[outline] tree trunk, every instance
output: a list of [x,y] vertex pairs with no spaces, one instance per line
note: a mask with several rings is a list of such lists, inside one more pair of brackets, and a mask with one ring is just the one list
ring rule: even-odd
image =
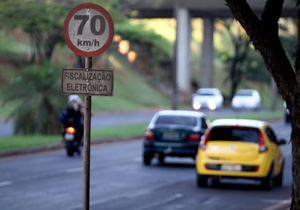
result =
[[51,60],[52,55],[54,50],[54,48],[57,43],[59,39],[59,35],[55,34],[51,36],[50,36],[47,41],[46,44],[46,48],[44,57],[48,60]]
[[[270,72],[276,83],[279,91],[286,102],[292,117],[292,136],[291,134],[292,142],[293,166],[293,193],[291,209],[300,209],[300,96],[300,70],[300,39],[298,40],[296,64],[294,70],[281,44],[278,34],[278,22],[280,17],[283,4],[283,0],[267,0],[265,6],[261,19],[257,18],[246,1],[247,0],[225,0],[230,8],[235,18],[239,21],[246,31],[256,49],[260,52],[264,60],[268,70]],[[298,37],[300,37],[300,25],[298,24]],[[300,13],[298,13],[298,22],[300,21]]]
[[[292,209],[300,209],[300,172],[299,168],[300,164],[300,149],[299,151],[300,145],[300,134],[299,130],[300,120],[300,115],[294,115],[294,113],[292,113],[292,117],[291,121],[292,127],[292,136],[291,134],[292,141],[292,148],[293,162],[292,166],[293,176],[292,198],[291,210]],[[300,106],[298,105],[297,106],[298,114],[300,111]],[[298,98],[298,104],[300,104],[300,100]]]

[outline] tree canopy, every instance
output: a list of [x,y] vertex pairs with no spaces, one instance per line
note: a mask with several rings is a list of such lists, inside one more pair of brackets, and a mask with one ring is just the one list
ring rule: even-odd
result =
[[[30,38],[31,52],[31,63],[42,63],[46,60],[50,60],[56,44],[60,43],[64,43],[63,32],[62,30],[65,18],[70,10],[82,2],[78,0],[68,0],[64,1],[56,0],[47,0],[43,1],[37,0],[21,0],[17,1],[13,0],[5,0],[0,2],[0,29],[13,30],[20,27]],[[113,17],[115,22],[119,22],[123,20],[120,10],[116,9],[119,0],[108,1],[110,0],[93,0],[91,2],[100,4],[108,10]]]

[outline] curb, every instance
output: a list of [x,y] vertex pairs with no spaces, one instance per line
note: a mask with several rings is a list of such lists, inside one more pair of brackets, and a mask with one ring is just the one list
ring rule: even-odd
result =
[[[0,152],[0,158],[4,158],[9,157],[23,155],[38,153],[52,151],[64,149],[64,144],[62,141],[61,143],[57,143],[48,145],[40,146],[31,148],[21,149],[17,149],[6,151]],[[134,140],[138,140],[143,138],[142,134],[141,136],[122,137],[118,138],[107,138],[91,140],[91,145],[103,144],[107,143],[122,142],[126,142]]]

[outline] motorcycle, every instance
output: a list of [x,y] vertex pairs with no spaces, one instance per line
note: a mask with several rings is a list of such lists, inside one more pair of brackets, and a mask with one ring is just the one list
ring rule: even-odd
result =
[[73,125],[72,125],[65,126],[65,127],[63,135],[65,144],[65,147],[67,156],[73,156],[75,152],[79,155],[81,155],[82,147],[82,134],[79,128]]

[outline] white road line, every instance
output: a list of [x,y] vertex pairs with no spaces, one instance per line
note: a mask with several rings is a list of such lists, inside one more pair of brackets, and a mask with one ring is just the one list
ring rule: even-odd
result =
[[141,162],[142,160],[142,158],[141,157],[138,157],[131,159],[135,162]]
[[154,209],[157,209],[154,207],[159,207],[160,205],[168,203],[181,198],[183,197],[183,195],[179,193],[180,194],[176,194],[173,196],[164,200],[159,201],[151,204],[151,205],[146,206],[139,209],[138,210]]
[[0,187],[4,187],[5,186],[10,185],[13,183],[10,181],[2,181],[4,182],[0,182]]
[[74,168],[65,170],[66,173],[72,173],[83,172],[83,167],[77,167],[79,168]]
[[[172,181],[161,184],[154,185],[150,187],[143,189],[134,190],[130,192],[120,193],[122,194],[117,194],[96,200],[90,201],[90,206],[98,205],[102,203],[111,202],[113,202],[121,198],[136,197],[151,193],[155,189],[161,188],[165,186],[172,185],[176,183],[184,181],[189,180],[189,178],[185,178],[187,177],[180,179],[172,182]],[[175,194],[175,195],[168,199],[160,202],[169,202],[171,201],[179,198],[182,197],[182,194]],[[68,210],[80,209],[82,207],[81,203],[80,205],[75,205],[68,208]],[[154,203],[157,205],[159,205],[159,203]],[[131,194],[132,194],[132,196],[128,196]]]
[[266,200],[266,202],[275,203],[277,203],[273,205],[263,209],[264,210],[276,210],[286,208],[284,209],[289,209],[291,203],[291,199],[285,200],[273,200],[269,199],[271,200]]

